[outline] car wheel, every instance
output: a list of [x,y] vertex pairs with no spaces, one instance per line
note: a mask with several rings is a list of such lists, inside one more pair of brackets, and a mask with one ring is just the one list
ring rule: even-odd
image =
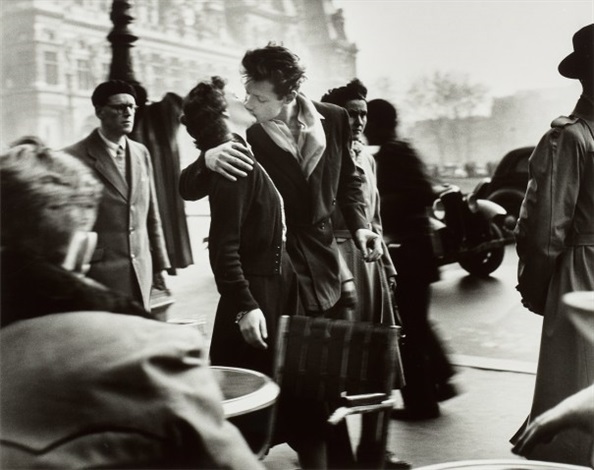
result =
[[[460,266],[472,275],[483,277],[487,277],[499,267],[504,259],[505,247],[503,245],[494,249],[473,254],[465,257],[459,260]],[[502,239],[502,233],[499,227],[491,222],[490,227],[491,240]]]

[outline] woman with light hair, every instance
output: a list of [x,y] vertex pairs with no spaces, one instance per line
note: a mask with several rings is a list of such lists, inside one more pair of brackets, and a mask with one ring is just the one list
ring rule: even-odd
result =
[[62,312],[81,310],[99,310],[148,316],[142,306],[84,276],[96,243],[96,234],[90,231],[95,221],[103,187],[84,163],[64,153],[50,150],[41,144],[28,141],[22,145],[18,142],[0,157],[0,181],[2,208],[1,243],[1,327],[22,319]]

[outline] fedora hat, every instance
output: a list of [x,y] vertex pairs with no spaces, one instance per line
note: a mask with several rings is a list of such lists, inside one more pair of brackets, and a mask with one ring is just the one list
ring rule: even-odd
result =
[[572,39],[574,51],[562,60],[558,66],[558,70],[561,75],[565,77],[574,79],[585,78],[586,74],[592,75],[592,70],[594,67],[594,23],[582,28],[574,34]]

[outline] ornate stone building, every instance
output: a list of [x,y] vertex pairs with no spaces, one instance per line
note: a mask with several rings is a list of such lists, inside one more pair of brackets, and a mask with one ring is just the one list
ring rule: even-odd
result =
[[[136,79],[148,90],[149,99],[158,100],[168,91],[183,95],[201,78],[217,74],[229,79],[229,85],[241,93],[242,89],[238,73],[240,60],[247,49],[264,46],[270,40],[281,42],[299,55],[307,67],[309,78],[304,87],[305,92],[317,99],[329,88],[350,79],[356,75],[355,63],[357,47],[345,37],[343,12],[335,8],[331,0],[133,0],[131,13],[135,18],[130,27],[138,38],[131,52]],[[38,135],[53,147],[60,147],[80,138],[97,124],[89,98],[94,86],[107,78],[112,54],[110,43],[106,38],[113,26],[110,20],[112,0],[12,0],[0,2],[2,36],[1,59],[2,82],[1,133],[2,148],[15,138],[27,134]]]

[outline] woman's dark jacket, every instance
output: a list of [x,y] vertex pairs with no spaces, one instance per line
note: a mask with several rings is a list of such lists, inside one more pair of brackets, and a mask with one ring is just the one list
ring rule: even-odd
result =
[[[210,263],[221,298],[217,308],[210,349],[212,364],[248,368],[271,374],[272,358],[272,341],[275,337],[278,317],[283,314],[294,315],[299,307],[297,279],[283,242],[282,206],[279,194],[266,172],[259,164],[255,163],[253,169],[246,177],[231,181],[214,172],[208,181],[210,211],[209,252]],[[261,309],[266,319],[270,349],[260,350],[246,343],[235,320],[239,312],[252,310],[257,308]],[[192,176],[200,173],[200,160],[196,160],[181,173],[185,175],[184,182],[191,185]]]

